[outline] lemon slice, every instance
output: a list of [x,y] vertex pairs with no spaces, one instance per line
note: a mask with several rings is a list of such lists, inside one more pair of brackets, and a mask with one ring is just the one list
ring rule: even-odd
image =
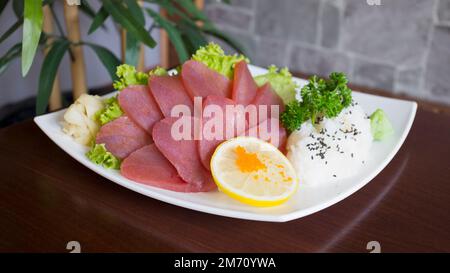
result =
[[221,191],[233,198],[244,203],[255,206],[273,206],[278,205],[286,201],[297,190],[298,180],[294,168],[286,157],[273,145],[259,139],[252,137],[237,137],[224,142],[217,147],[212,157],[210,164],[213,177],[215,182]]

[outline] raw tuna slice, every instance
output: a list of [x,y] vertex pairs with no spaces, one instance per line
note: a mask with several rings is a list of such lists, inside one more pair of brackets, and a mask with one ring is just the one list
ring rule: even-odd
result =
[[124,89],[119,93],[118,100],[120,106],[128,116],[142,128],[151,134],[153,126],[155,123],[163,118],[162,114],[159,108],[154,99],[150,93],[148,87],[143,85],[133,85],[135,86],[130,86]]
[[130,119],[126,116],[122,116],[112,121],[107,123],[101,127],[96,137],[96,143],[100,144],[104,143],[108,151],[118,158],[123,159],[136,150],[153,142],[151,136],[144,130],[138,126]]
[[206,184],[210,187],[200,187],[202,188],[195,187],[191,184],[187,183],[180,178],[176,170],[166,158],[161,153],[153,143],[149,145],[145,146],[134,152],[123,161],[121,165],[121,174],[125,177],[131,180],[144,184],[178,192],[190,192],[209,191],[215,189],[214,184]]
[[[203,129],[202,139],[198,141],[198,152],[203,165],[206,169],[210,170],[210,161],[213,153],[218,145],[225,140],[239,135],[247,129],[247,125],[244,111],[240,111],[236,108],[236,110],[227,114],[226,109],[227,105],[235,107],[236,105],[233,100],[219,96],[210,95],[203,102],[204,107],[203,110],[202,129]],[[222,112],[222,117],[221,124],[218,124],[214,121],[220,121],[220,116],[216,118],[213,113],[216,111],[214,107]]]
[[176,105],[186,105],[193,114],[193,103],[190,97],[184,87],[180,76],[152,76],[149,80],[149,84],[150,90],[161,111],[165,117],[170,117],[171,109]]
[[232,94],[232,98],[237,104],[247,105],[255,98],[258,88],[249,70],[246,62],[243,60],[238,63],[235,66],[233,84]]
[[225,76],[207,67],[207,66],[200,62],[192,60],[188,60],[183,64],[181,73],[183,82],[185,87],[192,99],[196,96],[205,97],[209,95],[217,95],[229,98],[231,97],[231,93],[232,85],[230,80]]
[[[210,188],[214,188],[214,183],[211,174],[203,167],[198,154],[196,140],[194,140],[194,127],[195,119],[192,117],[188,117],[184,116],[179,118],[166,118],[156,123],[153,129],[153,138],[157,147],[161,152],[173,165],[182,179],[197,189]],[[178,125],[180,124],[184,124],[187,133],[184,139],[178,139],[175,134],[180,131]],[[174,127],[173,133],[172,131],[172,127]]]
[[[258,89],[257,93],[254,99],[251,104],[257,105],[258,111],[258,116],[257,123],[249,121],[250,128],[260,123],[269,118],[275,118],[279,119],[281,114],[284,110],[284,104],[281,98],[275,92],[271,87],[270,83],[266,83]],[[270,107],[273,105],[278,105],[279,109],[278,113],[272,112]],[[267,106],[267,111],[262,111],[261,105]]]
[[[259,138],[272,144],[278,148],[281,152],[285,153],[285,149],[287,137],[287,133],[285,129],[281,124],[279,120],[274,118],[270,118],[251,128],[244,133],[243,136],[250,136]],[[275,124],[278,128],[274,127]],[[273,131],[273,129],[277,131]]]

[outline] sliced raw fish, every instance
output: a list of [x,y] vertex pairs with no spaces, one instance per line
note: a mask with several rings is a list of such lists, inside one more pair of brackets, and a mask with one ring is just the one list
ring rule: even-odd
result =
[[249,70],[246,62],[243,60],[235,65],[234,72],[233,84],[232,93],[232,98],[236,103],[244,105],[248,105],[255,98],[258,88]]
[[[210,161],[213,153],[218,145],[225,140],[239,135],[247,129],[247,125],[244,111],[239,111],[236,107],[236,111],[227,114],[226,109],[227,105],[235,107],[236,104],[233,100],[219,96],[209,95],[203,102],[203,109],[202,128],[203,130],[202,139],[198,141],[198,152],[203,165],[206,169],[210,170]],[[220,117],[216,118],[205,110],[208,107],[214,114],[215,109],[208,106],[216,106],[216,109],[221,111],[222,115],[221,124],[216,124],[214,120],[220,120]],[[214,126],[209,126],[208,124],[214,124]],[[210,135],[211,131],[214,134]],[[206,113],[208,117],[205,116]]]
[[149,80],[149,84],[150,90],[161,111],[165,117],[170,117],[171,112],[172,108],[176,105],[186,105],[193,114],[193,103],[190,97],[184,87],[180,76],[152,76]]
[[205,185],[207,187],[197,187],[182,180],[179,176],[176,170],[170,162],[165,158],[154,144],[150,144],[139,149],[128,156],[121,164],[121,174],[125,177],[131,180],[144,184],[178,192],[189,192],[210,191],[215,189],[215,185],[209,183]]
[[154,123],[164,118],[159,108],[151,94],[148,87],[144,85],[133,85],[126,88],[119,92],[118,101],[120,106],[128,116],[142,128],[151,134]]
[[100,144],[104,143],[108,151],[118,158],[123,159],[136,150],[153,142],[151,136],[147,132],[137,125],[127,116],[122,116],[112,121],[107,123],[101,127],[96,137],[96,143]]
[[204,97],[211,95],[217,95],[229,98],[231,97],[231,93],[232,85],[231,81],[225,76],[209,68],[204,64],[200,62],[192,60],[184,62],[181,72],[183,82],[185,87],[192,99],[197,96]]
[[[257,93],[251,104],[255,105],[258,109],[258,118],[256,123],[249,121],[250,128],[264,121],[265,120],[273,117],[279,119],[281,114],[284,110],[285,106],[282,100],[276,92],[271,87],[270,83],[266,83],[258,89]],[[278,104],[279,108],[278,113],[272,111],[270,106],[274,106]],[[264,109],[260,106],[266,106],[267,111],[261,111]]]
[[[242,136],[249,136],[256,137],[262,140],[269,142],[275,146],[281,151],[285,154],[285,149],[287,138],[287,132],[278,119],[274,118],[270,118],[263,121],[256,126],[252,127],[245,132]],[[277,130],[272,132],[272,129]]]
[[[196,118],[183,116],[179,118],[166,118],[156,123],[153,129],[153,138],[157,147],[161,152],[173,165],[182,179],[196,188],[200,189],[213,187],[214,183],[211,175],[202,165],[197,149],[197,145],[194,136],[195,122],[200,123],[194,119]],[[186,132],[184,139],[178,138],[179,137],[174,135],[179,131],[177,125],[184,123]]]

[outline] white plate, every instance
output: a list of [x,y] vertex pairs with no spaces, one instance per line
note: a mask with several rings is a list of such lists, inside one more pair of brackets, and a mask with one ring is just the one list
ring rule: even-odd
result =
[[[64,110],[40,116],[34,119],[36,123],[52,141],[79,162],[96,173],[122,186],[147,196],[175,205],[203,212],[230,217],[253,220],[279,222],[283,222],[299,218],[313,213],[328,207],[346,198],[364,186],[378,174],[392,159],[403,143],[412,125],[415,115],[417,106],[415,102],[400,100],[353,92],[353,97],[363,108],[367,113],[371,113],[377,108],[381,108],[388,114],[396,133],[384,142],[374,142],[370,152],[371,157],[354,177],[318,187],[308,187],[300,184],[299,191],[289,200],[280,206],[268,208],[257,208],[242,204],[217,191],[205,193],[178,193],[140,184],[127,179],[120,175],[119,171],[105,169],[93,163],[86,158],[85,154],[88,148],[74,142],[72,138],[62,132],[60,123]],[[252,66],[250,68],[253,75],[265,73],[265,69]],[[294,79],[301,85],[307,83],[301,79]]]

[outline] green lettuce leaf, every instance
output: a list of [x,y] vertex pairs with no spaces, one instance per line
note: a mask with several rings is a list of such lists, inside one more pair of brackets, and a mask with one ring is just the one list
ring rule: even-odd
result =
[[249,59],[242,55],[236,55],[238,54],[230,55],[226,55],[221,47],[217,44],[213,43],[209,43],[207,46],[201,47],[196,51],[192,57],[192,59],[201,62],[210,68],[227,77],[231,79],[233,77],[234,69],[235,64],[244,59],[248,64]]
[[116,74],[119,79],[114,82],[113,86],[116,90],[120,91],[130,85],[145,85],[147,84],[149,75],[145,73],[141,72],[137,72],[135,67],[127,64],[122,64],[117,67]]
[[94,144],[90,151],[87,152],[86,155],[93,163],[100,165],[106,168],[113,169],[119,169],[120,167],[121,161],[107,150],[105,146],[105,144]]
[[372,113],[370,117],[371,125],[371,132],[374,139],[375,140],[380,141],[384,139],[390,135],[393,134],[394,130],[393,127],[384,111],[381,109],[377,109],[376,111]]
[[165,69],[159,66],[157,66],[157,67],[153,69],[150,71],[149,72],[149,76],[164,76],[168,75],[168,71]]
[[269,82],[274,90],[282,99],[285,104],[287,104],[294,100],[295,100],[296,88],[299,86],[293,81],[291,73],[285,68],[279,70],[276,66],[272,65],[268,67],[268,73],[261,75],[255,77],[254,79],[257,85],[261,86]]
[[123,115],[123,112],[119,105],[117,95],[115,96],[110,98],[105,101],[105,107],[101,110],[99,110],[96,114],[97,120],[101,123],[99,124],[103,125]]

